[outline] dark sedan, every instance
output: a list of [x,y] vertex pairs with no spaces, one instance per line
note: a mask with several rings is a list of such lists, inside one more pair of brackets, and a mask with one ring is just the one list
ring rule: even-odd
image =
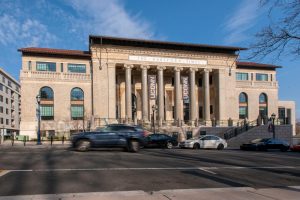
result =
[[146,133],[143,129],[137,126],[133,126],[122,124],[111,124],[99,130],[95,131],[88,132],[84,132],[72,135],[71,140],[73,148],[79,151],[86,151],[92,148],[110,148],[114,147],[123,148],[129,151],[133,152],[137,152],[142,144],[142,147],[144,144],[144,137]]
[[172,146],[177,146],[178,144],[177,140],[173,137],[170,136],[166,134],[150,134],[152,135],[148,135],[145,139],[145,146],[143,147],[157,147],[168,148],[170,149],[174,147]]
[[289,148],[289,144],[285,141],[277,139],[268,138],[265,138],[261,139],[257,139],[253,140],[249,143],[242,144],[240,147],[241,150],[261,150],[277,149],[283,151],[287,151]]

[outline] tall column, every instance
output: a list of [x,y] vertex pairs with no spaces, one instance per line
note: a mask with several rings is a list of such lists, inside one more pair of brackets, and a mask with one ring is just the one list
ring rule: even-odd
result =
[[208,69],[204,69],[204,117],[205,121],[210,121],[210,93],[209,76],[209,72],[212,70]]
[[162,122],[164,119],[164,88],[163,69],[164,71],[165,67],[159,66],[157,67],[158,73],[158,111],[159,125],[162,126]]
[[182,69],[183,68],[175,67],[174,69],[175,73],[174,75],[175,95],[175,100],[174,105],[175,103],[175,107],[174,111],[175,111],[174,115],[174,119],[177,120],[181,120],[181,102],[182,98],[181,94],[180,79],[180,72]]
[[125,70],[125,96],[126,116],[125,115],[126,120],[132,118],[132,94],[131,77],[131,71],[133,67],[133,65],[124,64]]
[[189,99],[190,97],[190,102],[189,106],[190,104],[189,110],[190,108],[190,120],[191,122],[195,122],[196,118],[196,102],[195,85],[195,71],[197,71],[198,70],[194,68],[190,68],[189,70],[190,74],[190,78],[189,76],[190,82],[190,92]]
[[142,78],[142,118],[144,122],[147,121],[149,121],[148,108],[148,93],[147,89],[148,85],[147,80],[147,71],[149,68],[149,66],[142,65],[141,67],[142,71],[141,76],[142,76],[141,80]]
[[108,77],[108,118],[116,118],[116,72],[115,63],[109,63],[108,66],[108,71],[107,71],[109,79]]
[[219,69],[218,72],[218,120],[225,120],[225,115],[226,111],[225,102],[226,101],[225,94],[225,87],[226,89],[225,83],[226,85],[225,76],[225,69]]

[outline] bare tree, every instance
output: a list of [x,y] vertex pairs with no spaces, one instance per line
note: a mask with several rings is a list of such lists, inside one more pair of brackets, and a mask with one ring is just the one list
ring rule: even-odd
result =
[[[261,7],[268,7],[268,15],[270,20],[270,24],[255,35],[257,40],[249,47],[253,50],[249,58],[249,59],[256,58],[260,59],[269,56],[276,56],[273,58],[278,59],[285,54],[294,56],[296,59],[299,58],[300,52],[300,0],[261,0]],[[279,17],[274,17],[276,12],[276,16],[281,16]]]

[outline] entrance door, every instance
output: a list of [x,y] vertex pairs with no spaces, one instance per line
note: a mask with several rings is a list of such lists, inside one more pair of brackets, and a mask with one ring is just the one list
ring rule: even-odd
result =
[[134,121],[136,117],[137,107],[137,98],[135,94],[132,94],[132,120]]
[[184,103],[183,105],[184,117],[184,121],[187,121],[185,122],[189,121],[190,114],[189,107],[189,103]]

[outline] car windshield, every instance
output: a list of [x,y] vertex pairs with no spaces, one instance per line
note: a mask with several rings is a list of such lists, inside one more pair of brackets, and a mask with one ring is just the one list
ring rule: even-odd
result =
[[259,138],[261,139],[256,139],[251,141],[251,143],[256,143],[265,142],[269,140],[271,138],[262,138],[264,139]]

